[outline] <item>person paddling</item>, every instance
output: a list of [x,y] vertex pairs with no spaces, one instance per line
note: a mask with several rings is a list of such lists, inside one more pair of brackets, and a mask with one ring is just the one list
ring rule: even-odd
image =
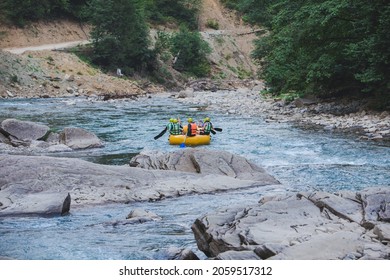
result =
[[202,128],[200,128],[200,134],[203,135],[210,135],[210,132],[214,130],[213,123],[212,125],[211,121],[209,117],[207,117],[204,119],[204,123]]
[[169,131],[171,135],[178,135],[182,134],[182,127],[178,121],[177,119],[173,119],[172,122],[173,123],[170,123]]
[[175,119],[171,118],[170,118],[169,122],[166,126],[163,131],[159,132],[161,133],[159,134],[153,138],[155,139],[153,140],[156,140],[165,134],[167,130],[168,131],[171,132],[172,130],[173,120]]

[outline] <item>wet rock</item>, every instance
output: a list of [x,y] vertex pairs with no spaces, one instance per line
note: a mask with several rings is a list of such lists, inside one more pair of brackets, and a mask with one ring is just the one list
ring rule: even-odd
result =
[[156,214],[143,209],[137,208],[131,211],[126,218],[127,221],[125,222],[138,223],[142,223],[152,221],[156,221],[161,220],[161,217]]
[[60,143],[64,144],[73,149],[80,149],[93,148],[102,147],[103,145],[102,141],[94,134],[81,128],[69,127],[67,128],[66,128],[61,132],[59,136],[60,140]]
[[63,203],[61,211],[61,215],[64,215],[69,213],[71,204],[71,197],[69,192],[65,199]]
[[0,126],[3,134],[12,136],[17,139],[24,141],[33,140],[37,140],[43,138],[48,132],[50,128],[48,126],[28,121],[22,121],[14,119],[7,119],[2,121]]

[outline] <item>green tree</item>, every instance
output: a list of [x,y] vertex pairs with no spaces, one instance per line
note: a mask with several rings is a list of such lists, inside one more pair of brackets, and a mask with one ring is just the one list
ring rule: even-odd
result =
[[260,23],[265,26],[269,26],[271,19],[271,15],[268,9],[271,4],[275,2],[275,0],[220,0],[227,8],[234,9],[238,11],[243,14],[244,19],[248,22],[256,24]]
[[139,71],[146,70],[153,65],[153,53],[149,48],[150,43],[148,27],[145,18],[144,1],[138,0],[91,0],[89,3],[89,17],[93,27],[92,33],[91,33],[94,50],[93,58],[94,62],[105,67],[114,68],[118,67],[124,70],[126,75],[134,71]]
[[0,14],[11,23],[15,24],[19,26],[23,26],[31,22],[41,20],[56,19],[60,17],[71,17],[80,19],[82,15],[81,12],[85,7],[87,0],[2,0],[0,3]]
[[278,93],[297,93],[301,94],[312,93],[322,95],[338,95],[346,93],[383,93],[389,100],[390,74],[390,37],[388,33],[390,26],[390,5],[388,1],[380,0],[371,1],[357,0],[302,0],[298,1],[276,0],[264,7],[272,17],[270,24],[270,35],[257,40],[254,55],[262,64],[262,75],[273,90]]
[[35,21],[50,18],[61,15],[68,10],[69,4],[69,0],[4,0],[0,7],[7,18],[13,23],[20,26],[23,26],[30,21]]
[[165,23],[173,20],[180,25],[184,25],[188,28],[192,30],[196,30],[198,26],[197,19],[201,2],[200,0],[146,0],[148,18],[154,22],[161,23]]
[[176,56],[177,60],[174,65],[175,69],[192,74],[198,77],[207,76],[211,70],[210,65],[207,59],[207,55],[211,53],[211,49],[207,42],[202,39],[199,32],[192,32],[185,28],[181,28],[181,30],[172,36],[171,43],[172,45],[171,49],[172,53]]

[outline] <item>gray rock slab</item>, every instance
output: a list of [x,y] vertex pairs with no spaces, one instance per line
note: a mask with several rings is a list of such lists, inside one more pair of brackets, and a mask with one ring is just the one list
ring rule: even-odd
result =
[[[199,249],[212,259],[226,252],[237,251],[246,251],[253,252],[262,259],[325,259],[390,259],[390,248],[388,239],[390,234],[389,224],[384,221],[376,221],[376,226],[372,229],[367,229],[361,222],[363,218],[363,202],[350,198],[360,196],[356,193],[354,197],[349,194],[345,196],[321,192],[299,194],[286,192],[285,194],[261,198],[258,204],[238,208],[222,209],[199,218],[195,221],[192,227]],[[390,197],[390,191],[385,195],[381,189],[372,189],[362,192],[371,194],[380,193],[388,198]],[[242,259],[236,253],[237,259]]]
[[219,260],[261,260],[261,259],[255,252],[251,251],[228,251],[221,253],[214,259]]
[[207,193],[266,185],[264,182],[252,180],[244,180],[222,175],[201,174],[177,171],[163,170],[149,170],[138,168],[132,168],[128,166],[114,166],[102,165],[72,158],[64,158],[41,156],[0,155],[0,215],[9,215],[25,213],[43,212],[46,207],[42,204],[39,210],[39,204],[31,204],[30,196],[35,196],[38,202],[41,195],[43,201],[46,195],[61,193],[70,193],[72,200],[72,208],[90,205],[116,202],[121,203],[129,203],[139,201],[154,201],[188,194]]
[[378,189],[367,189],[362,191],[358,194],[362,201],[363,201],[365,220],[375,225],[379,221],[390,222],[390,192],[389,188],[382,188]]
[[239,179],[260,181],[266,184],[279,184],[279,182],[273,177],[268,174],[264,169],[241,156],[232,154],[228,152],[198,148],[190,148],[168,153],[163,153],[154,151],[142,152],[131,160],[130,165],[133,166],[147,169],[158,170],[172,170],[197,173],[202,174],[215,174],[227,176]]

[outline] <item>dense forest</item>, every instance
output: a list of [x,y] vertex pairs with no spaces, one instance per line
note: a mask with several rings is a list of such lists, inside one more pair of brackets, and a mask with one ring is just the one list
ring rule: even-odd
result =
[[[288,96],[292,98],[309,94],[321,96],[339,96],[348,95],[380,97],[382,106],[388,106],[390,102],[390,3],[385,0],[301,0],[297,1],[279,0],[221,0],[228,8],[236,10],[249,23],[257,25],[266,30],[256,41],[253,57],[259,64],[259,75],[267,82],[268,93]],[[2,0],[0,8],[3,12],[2,16],[14,24],[23,25],[36,20],[63,17],[72,17],[79,20],[90,22],[94,27],[92,35],[94,51],[92,57],[93,62],[103,66],[127,65],[127,73],[156,71],[156,58],[179,55],[177,70],[189,73],[196,76],[206,76],[210,73],[206,58],[210,50],[197,31],[197,15],[202,0],[23,0]],[[151,24],[168,24],[174,23],[180,31],[175,34],[160,34],[157,44],[152,48],[148,35]]]
[[382,105],[389,106],[390,96],[390,2],[386,0],[301,0],[297,1],[279,0],[221,0],[228,6],[241,12],[246,21],[263,26],[270,31],[267,36],[263,36],[257,40],[254,55],[261,65],[261,75],[267,82],[271,91],[279,93],[292,95],[315,94],[325,96],[339,96],[347,94],[379,95],[383,101]]

